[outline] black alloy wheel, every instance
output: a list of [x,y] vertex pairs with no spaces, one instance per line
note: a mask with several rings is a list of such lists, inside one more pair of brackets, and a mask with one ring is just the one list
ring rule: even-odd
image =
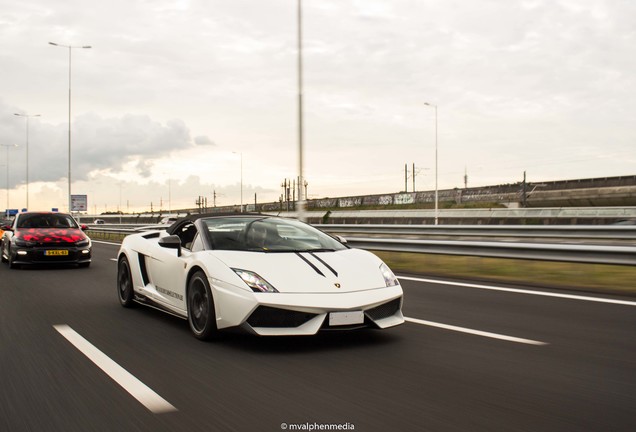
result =
[[125,256],[120,259],[118,263],[117,284],[117,288],[119,300],[122,306],[126,307],[130,307],[134,306],[134,292],[132,279],[129,262]]
[[216,325],[216,320],[214,304],[207,276],[201,270],[193,274],[188,283],[187,298],[187,304],[188,320],[190,328],[195,337],[201,340],[208,340],[215,336],[218,332]]

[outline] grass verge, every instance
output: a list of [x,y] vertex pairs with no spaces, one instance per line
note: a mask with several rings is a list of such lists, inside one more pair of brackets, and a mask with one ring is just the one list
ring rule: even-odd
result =
[[92,231],[88,230],[87,235],[93,240],[101,240],[108,241],[121,242],[127,234],[124,234],[105,232]]

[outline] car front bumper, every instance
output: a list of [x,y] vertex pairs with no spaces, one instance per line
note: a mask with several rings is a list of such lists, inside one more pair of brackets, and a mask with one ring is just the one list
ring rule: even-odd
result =
[[[265,336],[284,335],[312,335],[322,330],[348,330],[360,328],[386,328],[395,326],[403,323],[402,306],[403,291],[400,285],[352,292],[336,293],[253,293],[227,289],[222,286],[214,285],[215,281],[210,280],[215,292],[215,303],[218,328],[239,327],[256,334]],[[334,320],[332,314],[339,316],[355,316],[351,321]]]
[[51,264],[83,264],[91,262],[92,252],[90,247],[77,247],[73,246],[61,247],[16,247],[14,246],[11,251],[13,264],[22,265]]

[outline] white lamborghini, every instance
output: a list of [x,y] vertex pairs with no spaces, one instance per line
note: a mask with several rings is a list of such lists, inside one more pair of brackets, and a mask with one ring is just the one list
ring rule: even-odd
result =
[[403,323],[402,306],[403,291],[397,279],[387,265],[370,252],[348,247],[344,239],[333,237],[307,224],[295,220],[256,214],[208,215],[183,217],[164,230],[157,230],[126,236],[118,253],[117,289],[120,302],[126,308],[138,303],[151,306],[186,319],[194,335],[200,339],[210,339],[221,329],[241,328],[259,335],[311,335],[323,330],[347,330],[361,328],[389,328]]

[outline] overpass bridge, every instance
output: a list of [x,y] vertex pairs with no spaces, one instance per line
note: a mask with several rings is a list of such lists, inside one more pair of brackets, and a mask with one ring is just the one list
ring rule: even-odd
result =
[[[544,224],[600,224],[629,223],[636,220],[636,175],[615,177],[507,184],[472,188],[438,190],[439,224]],[[311,199],[307,201],[308,221],[312,223],[349,223],[434,224],[435,191],[420,191],[332,198]],[[97,217],[109,221],[135,223],[157,223],[167,216],[166,211],[133,215],[104,215],[84,216],[88,222]],[[243,210],[294,216],[295,204],[292,200],[263,203],[245,204]],[[171,212],[174,216],[204,212],[240,212],[240,205],[210,208],[189,208]]]

